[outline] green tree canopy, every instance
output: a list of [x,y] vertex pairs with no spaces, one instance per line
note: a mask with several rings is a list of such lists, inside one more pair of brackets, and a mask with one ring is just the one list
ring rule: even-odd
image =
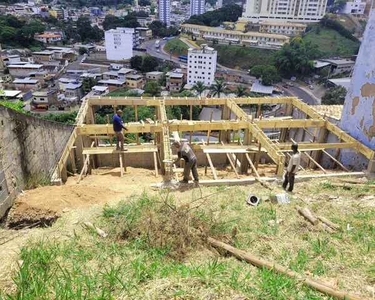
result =
[[221,94],[226,92],[227,90],[227,85],[224,80],[223,78],[218,78],[220,79],[215,79],[214,83],[210,86],[210,90],[212,94],[212,96],[220,98]]
[[148,81],[145,86],[144,89],[146,94],[148,94],[152,96],[159,96],[160,94],[161,89],[159,83],[156,81]]
[[202,94],[207,88],[204,84],[203,82],[199,81],[195,84],[194,83],[193,90],[195,90],[199,95],[200,97]]
[[344,104],[345,99],[347,92],[345,88],[340,86],[336,86],[329,89],[326,92],[322,98],[322,104],[329,105],[340,105]]
[[312,72],[313,68],[313,60],[319,56],[319,51],[316,45],[312,45],[310,42],[306,42],[302,39],[298,37],[291,40],[289,44],[284,44],[280,51],[277,52],[275,56],[275,64],[278,69],[283,75],[288,76],[306,75]]
[[259,65],[252,67],[250,73],[258,79],[260,79],[262,84],[265,85],[269,86],[278,82],[282,79],[281,78],[276,68],[276,67],[269,65]]
[[194,15],[189,18],[185,23],[192,24],[202,25],[209,26],[217,26],[226,21],[233,22],[237,22],[238,18],[242,16],[242,8],[238,5],[234,4],[230,4],[216,10],[207,12],[203,14],[199,15]]

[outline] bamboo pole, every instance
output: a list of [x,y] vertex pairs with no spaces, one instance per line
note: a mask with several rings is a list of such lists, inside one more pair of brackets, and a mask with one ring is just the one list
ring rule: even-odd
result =
[[350,294],[344,291],[337,290],[332,287],[326,283],[310,278],[304,275],[298,273],[280,265],[276,263],[262,259],[252,254],[236,248],[215,239],[208,237],[208,243],[212,246],[217,248],[222,249],[228,252],[239,260],[243,260],[259,268],[265,268],[287,276],[297,280],[305,285],[318,291],[329,296],[332,296],[338,299],[347,300],[363,300],[364,298],[356,295]]

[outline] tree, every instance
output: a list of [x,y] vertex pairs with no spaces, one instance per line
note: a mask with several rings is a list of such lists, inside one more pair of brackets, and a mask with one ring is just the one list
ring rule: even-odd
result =
[[329,105],[340,105],[344,104],[345,99],[347,92],[347,91],[344,87],[338,86],[334,87],[333,87],[327,90],[325,94],[322,98],[322,104]]
[[80,37],[81,41],[81,42],[96,41],[101,41],[104,35],[103,31],[99,29],[96,25],[93,27],[91,26],[91,22],[88,16],[80,16],[77,21],[76,25],[77,27],[77,31]]
[[206,89],[206,87],[203,82],[199,81],[195,84],[194,83],[193,90],[195,90],[199,95],[200,97],[202,94]]
[[252,67],[250,73],[258,79],[261,79],[261,84],[269,86],[280,81],[281,79],[280,75],[279,75],[277,70],[274,66],[268,65],[259,65]]
[[88,52],[87,48],[83,47],[80,47],[79,50],[79,54],[81,55],[89,53]]
[[246,95],[246,92],[247,88],[245,86],[241,85],[237,86],[237,87],[235,92],[237,97],[242,97]]
[[178,28],[171,26],[167,28],[166,24],[160,21],[156,20],[157,21],[153,21],[149,26],[149,29],[152,30],[153,36],[156,37],[161,37],[174,36],[178,35],[179,31]]
[[148,94],[152,96],[156,96],[160,95],[161,88],[157,81],[148,81],[145,86],[144,89],[146,94]]
[[155,71],[159,64],[157,59],[155,57],[148,55],[143,57],[143,63],[142,61],[141,71],[145,73],[148,72]]
[[133,56],[130,60],[130,65],[132,69],[141,70],[142,66],[143,60],[142,56],[137,55]]
[[151,4],[150,0],[139,0],[139,2],[138,2],[140,6],[150,6]]
[[89,77],[85,77],[82,83],[82,86],[83,90],[86,94],[89,93],[92,89],[92,87],[96,85],[97,81],[93,78]]
[[307,75],[312,72],[313,68],[313,60],[319,56],[319,51],[316,45],[311,44],[310,42],[306,42],[300,38],[293,38],[289,44],[285,44],[275,55],[275,64],[279,71],[286,76]]
[[223,78],[219,78],[221,79],[215,79],[215,82],[210,86],[210,90],[212,94],[212,96],[217,96],[219,99],[221,95],[221,94],[226,92],[225,91],[227,90],[227,86]]
[[203,14],[199,15],[194,15],[189,18],[185,23],[192,24],[211,26],[217,26],[226,21],[231,22],[237,22],[238,18],[242,16],[242,8],[238,5],[234,4],[230,4],[216,10],[207,12]]

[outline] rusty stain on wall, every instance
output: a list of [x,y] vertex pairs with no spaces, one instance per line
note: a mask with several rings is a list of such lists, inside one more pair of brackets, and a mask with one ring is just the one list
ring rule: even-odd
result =
[[354,97],[353,100],[352,104],[351,113],[353,116],[355,113],[357,105],[358,106],[360,98],[359,100],[359,97]]
[[361,93],[362,97],[375,97],[375,84],[367,83],[361,87]]

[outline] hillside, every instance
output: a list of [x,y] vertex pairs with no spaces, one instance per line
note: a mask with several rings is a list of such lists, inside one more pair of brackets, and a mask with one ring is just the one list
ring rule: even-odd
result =
[[321,57],[347,56],[355,55],[359,48],[360,43],[356,41],[351,40],[343,36],[335,30],[321,27],[320,25],[316,25],[308,32],[303,36],[303,39],[312,43],[313,44],[318,46],[318,48],[321,52]]
[[[0,229],[0,298],[7,295],[12,299],[180,299],[213,299],[303,299],[307,300],[331,298],[302,285],[302,281],[298,281],[266,269],[260,269],[217,250],[207,243],[207,235],[214,237],[266,260],[274,261],[296,272],[302,276],[307,275],[334,287],[367,297],[372,296],[375,259],[375,198],[371,189],[362,186],[351,190],[333,187],[330,182],[317,179],[309,182],[297,183],[295,193],[290,195],[291,204],[277,205],[270,202],[270,195],[282,192],[275,183],[270,191],[258,184],[240,187],[205,187],[168,193],[152,190],[150,184],[158,181],[149,170],[129,168],[126,176],[119,178],[119,169],[96,170],[77,186],[75,177],[70,177],[66,185],[40,188],[26,192],[18,198],[15,206],[10,213],[10,218],[22,218],[22,214],[30,220],[45,215],[59,216],[55,224],[47,228],[26,228],[19,231]],[[296,206],[308,207],[317,215],[324,216],[340,226],[340,231],[330,231],[321,224],[313,226],[297,213]],[[250,193],[263,198],[258,207],[248,206],[245,201]],[[89,227],[84,222],[91,222],[105,233]],[[47,204],[44,200],[45,194],[51,199]],[[198,170],[203,177],[204,169]]]

